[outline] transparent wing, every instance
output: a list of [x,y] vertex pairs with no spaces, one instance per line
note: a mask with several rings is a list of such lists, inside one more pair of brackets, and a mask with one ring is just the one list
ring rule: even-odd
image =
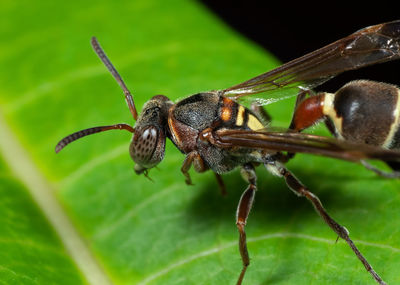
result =
[[296,153],[307,153],[331,157],[344,160],[355,161],[355,162],[366,159],[375,159],[385,161],[400,161],[400,151],[387,150],[377,147],[364,144],[359,144],[327,137],[312,135],[308,134],[291,132],[258,131],[223,129],[219,129],[214,134],[215,140],[214,144],[222,148],[233,148],[237,147],[253,149],[260,149],[268,151],[284,151]]
[[[264,105],[291,96],[296,95],[300,89],[312,89],[344,71],[356,69],[369,65],[397,59],[400,57],[400,20],[385,23],[365,28],[335,42],[315,51],[293,60],[274,69],[235,86],[222,90],[220,94],[239,101],[246,100],[250,100],[260,105]],[[264,93],[266,94],[249,96],[253,94]]]

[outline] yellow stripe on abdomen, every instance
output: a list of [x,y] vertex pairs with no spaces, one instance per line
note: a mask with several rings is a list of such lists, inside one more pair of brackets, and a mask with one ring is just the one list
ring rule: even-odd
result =
[[238,126],[242,126],[244,121],[245,112],[245,108],[243,106],[239,105],[239,106],[236,119],[236,125]]
[[250,114],[249,113],[248,120],[247,124],[250,129],[255,131],[264,129],[265,128],[263,124],[254,116]]
[[247,121],[246,126],[251,129],[255,131],[260,130],[264,128],[264,125],[260,122],[258,118],[253,115],[242,106],[240,105],[239,104],[236,119],[236,125],[239,126],[243,126],[245,121],[246,123]]

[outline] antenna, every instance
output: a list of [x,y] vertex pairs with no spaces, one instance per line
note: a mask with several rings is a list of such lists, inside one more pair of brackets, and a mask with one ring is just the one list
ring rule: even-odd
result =
[[66,146],[72,142],[80,138],[93,134],[109,130],[117,129],[122,130],[126,130],[132,133],[134,133],[134,129],[130,126],[126,124],[117,124],[115,125],[94,127],[86,129],[79,131],[67,136],[58,142],[55,149],[56,153],[60,151]]
[[127,104],[134,119],[137,120],[138,115],[135,106],[132,95],[126,86],[122,78],[114,67],[97,40],[95,36],[91,38],[91,43],[94,50],[101,60],[105,65],[111,73],[118,83],[123,90]]

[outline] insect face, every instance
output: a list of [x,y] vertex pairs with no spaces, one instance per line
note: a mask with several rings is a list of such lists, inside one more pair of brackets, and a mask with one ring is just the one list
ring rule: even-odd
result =
[[139,116],[135,126],[135,132],[129,148],[131,157],[136,162],[135,171],[139,175],[148,169],[154,167],[164,158],[166,135],[166,130],[168,111],[173,104],[168,98],[162,95],[156,95],[144,105],[142,113]]

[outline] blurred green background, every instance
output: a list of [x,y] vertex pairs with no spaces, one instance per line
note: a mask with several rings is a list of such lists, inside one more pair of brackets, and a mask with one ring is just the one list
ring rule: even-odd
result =
[[[75,131],[93,126],[123,122],[134,124],[119,87],[91,49],[90,36],[96,36],[133,93],[138,110],[154,94],[164,94],[175,100],[197,92],[228,87],[279,65],[272,56],[228,27],[200,3],[186,0],[158,1],[16,1],[2,0],[0,6],[0,193],[0,284],[83,284],[97,280],[94,284],[234,284],[241,268],[234,214],[239,197],[246,186],[237,171],[224,176],[230,195],[221,197],[212,173],[192,174],[195,186],[186,187],[180,168],[184,156],[168,142],[165,160],[149,174],[153,182],[142,176],[136,176],[128,152],[130,134],[123,132],[108,132],[83,139],[55,155],[54,148],[59,139]],[[335,244],[336,237],[307,202],[294,196],[279,179],[259,168],[259,191],[247,228],[252,263],[245,278],[245,284],[374,284],[372,279],[345,243],[341,241]],[[319,196],[331,215],[350,230],[351,236],[378,273],[390,284],[400,283],[399,182],[382,179],[357,165],[325,158],[300,155],[287,166]],[[61,233],[46,210],[50,203],[57,203],[90,254],[89,259],[103,272],[94,277],[82,267],[65,246],[70,237]],[[287,126],[294,100],[287,100],[268,107],[274,119],[274,125]],[[32,198],[32,194],[45,199],[42,205]],[[56,200],[46,200],[49,192]]]

